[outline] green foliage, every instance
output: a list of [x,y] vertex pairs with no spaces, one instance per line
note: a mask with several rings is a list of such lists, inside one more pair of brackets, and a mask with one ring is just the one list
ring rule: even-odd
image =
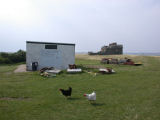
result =
[[[159,120],[160,118],[160,79],[160,57],[144,57],[140,56],[133,59],[138,61],[142,61],[143,65],[141,66],[115,65],[103,65],[107,67],[112,67],[116,72],[116,74],[105,75],[99,74],[96,76],[85,72],[81,74],[67,74],[64,72],[57,76],[52,78],[47,78],[40,76],[38,72],[14,73],[13,72],[17,65],[0,65],[0,120]],[[79,67],[89,70],[83,66],[90,65],[101,65],[100,61],[76,59],[76,63]],[[71,98],[67,99],[59,92],[58,88],[63,88],[67,89],[70,85],[73,89],[73,93]],[[82,95],[85,93],[90,93],[94,90],[97,94],[97,99],[95,103],[91,103]]]
[[0,64],[9,64],[14,63],[25,62],[26,60],[26,52],[22,50],[20,50],[14,53],[10,53],[2,52],[0,54]]
[[1,57],[6,58],[10,57],[9,56],[9,53],[3,52],[0,53]]

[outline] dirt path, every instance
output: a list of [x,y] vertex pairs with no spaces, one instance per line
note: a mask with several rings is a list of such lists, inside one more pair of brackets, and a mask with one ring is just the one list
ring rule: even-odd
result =
[[28,72],[26,70],[26,64],[21,64],[23,65],[19,65],[15,71],[14,69],[14,73],[24,72]]

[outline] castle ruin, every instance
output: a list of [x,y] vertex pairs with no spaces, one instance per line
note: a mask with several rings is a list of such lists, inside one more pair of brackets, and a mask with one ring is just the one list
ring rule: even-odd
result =
[[113,43],[109,44],[109,46],[104,46],[100,49],[102,50],[96,53],[92,52],[88,52],[89,55],[112,55],[119,54],[123,54],[123,45],[120,45],[116,43]]

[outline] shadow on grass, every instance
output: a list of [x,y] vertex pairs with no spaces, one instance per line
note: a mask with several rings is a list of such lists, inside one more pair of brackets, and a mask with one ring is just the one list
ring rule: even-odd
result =
[[67,100],[79,100],[81,98],[75,97],[69,97],[71,98],[67,98]]
[[102,106],[106,104],[103,103],[92,103],[90,104],[96,107],[97,106]]

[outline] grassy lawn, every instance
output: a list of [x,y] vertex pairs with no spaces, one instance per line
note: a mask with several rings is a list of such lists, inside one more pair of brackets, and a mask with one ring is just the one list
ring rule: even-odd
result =
[[[143,65],[141,66],[112,65],[106,65],[100,64],[100,60],[102,56],[98,56],[76,55],[76,64],[83,65],[100,65],[109,67],[113,68],[117,74],[103,75],[98,74],[97,77],[87,73],[77,74],[69,74],[63,73],[55,77],[49,78],[45,78],[40,76],[38,72],[16,73],[12,73],[18,65],[0,65],[0,120],[160,120],[160,57],[132,56],[126,56],[136,61],[142,61]],[[83,96],[84,93],[90,93],[94,90],[97,94],[97,99],[95,104],[90,104]],[[73,93],[71,99],[67,99],[57,90],[60,88],[68,88],[70,85],[73,89]],[[108,56],[111,57],[125,57],[123,56]]]

